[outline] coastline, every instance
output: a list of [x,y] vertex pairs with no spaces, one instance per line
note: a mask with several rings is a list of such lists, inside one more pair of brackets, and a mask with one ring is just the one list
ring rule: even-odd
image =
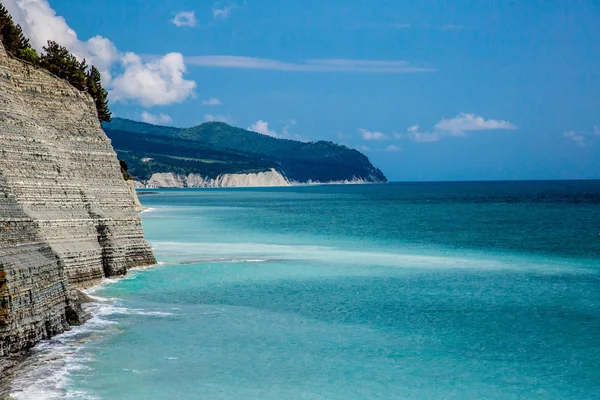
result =
[[[70,330],[61,333],[51,338],[38,343],[34,347],[24,350],[19,353],[3,357],[0,361],[0,400],[14,400],[13,395],[17,394],[19,389],[15,389],[14,385],[15,381],[23,377],[18,374],[28,372],[35,373],[40,367],[47,366],[47,360],[56,361],[64,360],[65,367],[69,367],[69,361],[64,359],[70,354],[63,354],[46,358],[35,359],[39,349],[47,345],[50,349],[53,346],[52,341],[56,341],[69,336],[74,336],[88,331],[91,336],[95,330],[90,327],[102,314],[102,305],[108,300],[94,296],[94,293],[112,283],[118,282],[125,279],[133,279],[131,273],[139,272],[153,268],[162,264],[158,261],[156,264],[145,266],[135,267],[129,270],[127,274],[117,277],[105,278],[99,283],[85,289],[78,290],[79,295],[85,299],[82,303],[83,310],[90,315],[89,319],[81,325],[77,326],[72,326]],[[81,344],[88,341],[84,339],[80,339],[76,342]],[[145,208],[143,212],[153,211],[151,208]]]
[[25,350],[20,354],[5,356],[0,360],[0,400],[10,399],[11,384],[14,379],[16,374],[22,369],[31,355],[30,350]]
[[[135,181],[136,190],[161,189],[225,189],[263,188],[274,188],[297,187],[316,186],[339,185],[367,185],[386,184],[390,182],[374,181],[369,181],[360,179],[358,180],[352,180],[323,182],[314,181],[304,182],[290,182],[286,185],[265,185],[251,186],[247,185],[233,186],[158,186],[145,184],[139,181]],[[138,195],[156,194],[152,192],[141,192],[137,191]]]
[[[428,390],[455,369],[472,367],[455,353],[455,342],[445,344],[435,332],[425,337],[422,329],[442,325],[463,347],[476,343],[494,343],[498,333],[511,328],[516,320],[536,336],[521,338],[534,347],[538,337],[553,343],[571,336],[590,321],[584,318],[590,310],[585,296],[573,321],[574,329],[538,329],[539,314],[528,312],[530,304],[548,311],[550,327],[564,327],[564,314],[548,294],[557,282],[563,282],[573,295],[584,293],[576,285],[592,288],[597,282],[594,259],[580,259],[560,253],[545,254],[536,251],[511,252],[509,247],[480,249],[482,239],[477,226],[464,228],[472,238],[457,249],[440,246],[406,249],[404,242],[381,243],[379,236],[363,235],[361,239],[347,237],[344,232],[362,232],[358,227],[368,225],[360,218],[337,238],[338,231],[329,225],[325,241],[322,236],[299,236],[302,230],[290,231],[285,211],[280,213],[279,225],[248,237],[254,226],[246,223],[271,218],[273,205],[281,203],[280,193],[275,200],[269,190],[261,199],[250,189],[244,199],[256,210],[232,209],[233,197],[223,191],[222,196],[207,203],[202,193],[188,191],[196,209],[173,206],[166,195],[165,202],[150,195],[145,205],[165,214],[147,222],[153,246],[170,268],[155,268],[147,273],[140,267],[117,279],[109,279],[89,290],[98,301],[85,307],[95,307],[93,318],[85,325],[40,346],[13,374],[15,378],[7,390],[14,400],[44,398],[119,398],[185,398],[185,390],[209,390],[220,387],[233,398],[252,398],[253,387],[267,387],[264,398],[292,398],[301,391],[330,398],[385,398],[408,389],[395,385],[394,377],[403,371],[416,380],[406,397],[433,397],[456,390],[464,395],[478,391],[491,398],[500,394],[479,381],[502,382],[508,378],[516,382],[514,397],[524,397],[534,389],[562,390],[564,385],[549,380],[534,384],[528,379],[537,375],[536,363],[527,364],[523,375],[512,372],[523,364],[503,348],[491,348],[485,355],[494,361],[475,370],[475,379],[458,380],[457,387],[443,382],[437,391]],[[405,324],[387,325],[397,314],[396,307],[385,321],[373,320],[372,299],[380,299],[385,306],[390,301],[406,310],[418,305],[418,313],[406,313],[414,324],[406,331]],[[393,349],[392,357],[426,343],[433,351],[414,355],[420,370],[401,368],[394,357],[374,360],[370,355]],[[561,350],[535,353],[550,366],[574,356],[588,361],[591,357],[574,345]],[[390,384],[379,392],[363,381],[346,382],[347,373],[365,368]],[[332,206],[312,197],[312,190],[304,190],[308,195],[298,214],[307,218],[291,223],[298,228],[314,217],[303,212],[321,203],[324,211]],[[360,323],[349,326],[347,309],[332,315],[339,302],[328,295],[332,287],[357,309],[349,315]],[[365,204],[357,194],[349,204],[376,220],[382,213],[366,213],[377,201]],[[322,386],[321,373],[325,368],[337,375],[339,387]],[[439,205],[429,220],[438,220],[452,210]],[[292,387],[275,391],[267,385],[278,378]],[[386,336],[390,328],[396,336],[415,338],[415,342],[399,342]],[[586,382],[578,381],[565,388],[563,399]],[[450,364],[428,362],[430,354],[442,355]],[[476,317],[465,338],[463,326],[469,323],[465,311]],[[294,381],[299,372],[315,372],[307,381]],[[594,352],[596,332],[583,337]],[[287,360],[304,360],[310,368],[303,370]],[[523,209],[510,202],[501,215]],[[426,199],[418,205],[401,205],[416,214]],[[457,224],[442,227],[448,238]],[[521,312],[515,311],[513,298],[519,298]],[[286,199],[298,199],[297,191],[291,191]],[[493,211],[499,206],[494,202],[483,207]],[[316,323],[311,312],[316,309],[320,319]],[[424,368],[435,376],[422,378]],[[398,189],[396,198],[405,197],[405,192]],[[321,221],[314,219],[314,226],[320,229]],[[501,377],[494,373],[505,366]],[[396,214],[392,208],[383,217]],[[483,292],[472,291],[483,284]],[[341,342],[333,347],[330,338]],[[252,367],[235,370],[240,364]],[[378,312],[390,312],[384,305]],[[423,290],[431,296],[423,300]],[[487,297],[499,291],[499,297]],[[263,356],[272,363],[262,363]],[[482,207],[477,201],[474,211]]]

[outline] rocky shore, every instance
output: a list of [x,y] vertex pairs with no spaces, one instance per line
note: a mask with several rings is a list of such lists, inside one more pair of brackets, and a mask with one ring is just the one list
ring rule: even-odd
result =
[[155,259],[151,248],[144,238],[138,213],[141,209],[132,184],[124,180],[116,155],[98,120],[96,108],[91,97],[45,71],[13,58],[0,45],[0,377],[8,377],[7,370],[17,364],[32,346],[85,321],[88,317],[81,307],[81,299],[77,290],[97,284],[105,277],[124,275],[130,268],[155,264]]

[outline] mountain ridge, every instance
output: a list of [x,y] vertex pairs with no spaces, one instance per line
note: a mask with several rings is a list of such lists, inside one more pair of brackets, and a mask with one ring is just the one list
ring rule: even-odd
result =
[[365,155],[356,150],[328,141],[304,142],[282,138],[276,138],[229,125],[221,122],[209,122],[189,128],[180,128],[156,125],[114,117],[112,122],[102,124],[120,158],[127,162],[130,171],[138,180],[147,181],[156,173],[173,173],[181,175],[198,174],[213,179],[224,174],[244,174],[265,172],[275,169],[292,183],[360,181],[378,183],[387,182],[385,175],[371,163]]

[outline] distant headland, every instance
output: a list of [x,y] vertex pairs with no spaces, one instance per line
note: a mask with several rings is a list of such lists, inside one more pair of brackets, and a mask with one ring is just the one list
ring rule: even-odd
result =
[[286,186],[292,184],[331,183],[380,183],[387,182],[385,175],[371,163],[365,155],[356,150],[329,141],[305,142],[276,138],[236,127],[220,122],[210,122],[191,128],[179,128],[153,125],[114,117],[111,123],[103,122],[103,128],[111,140],[119,158],[125,162],[138,187],[233,187],[256,186]]

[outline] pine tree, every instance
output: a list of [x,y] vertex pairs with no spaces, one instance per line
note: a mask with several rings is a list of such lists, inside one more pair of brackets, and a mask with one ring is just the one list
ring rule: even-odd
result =
[[86,91],[93,97],[98,113],[99,121],[111,122],[111,113],[108,107],[108,93],[101,85],[101,75],[98,69],[93,66],[88,68],[86,60],[79,61],[68,49],[53,41],[48,41],[41,56],[31,47],[29,39],[26,38],[20,25],[15,25],[10,15],[4,6],[0,2],[0,33],[3,45],[8,52],[18,58],[40,66],[44,68],[59,78],[65,79],[73,86],[79,90]]
[[44,52],[40,59],[40,65],[56,76],[64,79],[68,79],[69,61],[70,52],[66,48],[53,41],[48,41],[47,45],[43,47]]
[[87,76],[87,90],[93,98],[96,104],[98,115],[100,121],[111,122],[111,113],[108,107],[108,92],[102,87],[101,80],[101,73],[96,67],[92,66],[89,70]]
[[9,53],[18,58],[35,64],[39,61],[39,57],[36,51],[31,47],[29,39],[26,38],[20,25],[15,25],[10,15],[4,6],[0,3],[0,33],[4,47]]

